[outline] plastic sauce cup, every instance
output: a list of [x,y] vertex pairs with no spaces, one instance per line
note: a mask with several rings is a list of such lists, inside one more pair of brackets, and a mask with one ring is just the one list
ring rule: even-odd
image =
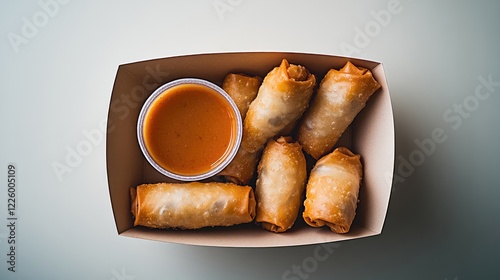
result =
[[137,134],[140,147],[147,161],[158,171],[164,175],[177,180],[186,181],[198,181],[214,176],[225,168],[232,160],[236,154],[240,145],[242,136],[242,119],[236,105],[230,96],[220,87],[208,81],[194,78],[185,78],[172,81],[159,87],[145,102],[139,114],[137,129]]

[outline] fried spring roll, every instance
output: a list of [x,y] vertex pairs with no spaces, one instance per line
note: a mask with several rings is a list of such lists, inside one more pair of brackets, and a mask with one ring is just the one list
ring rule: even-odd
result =
[[305,113],[298,131],[298,140],[301,144],[306,152],[316,159],[332,151],[339,138],[351,123],[359,112],[364,108],[366,103],[375,91],[380,88],[380,84],[374,79],[371,72],[364,68],[359,68],[348,61],[343,68],[339,70],[331,69],[321,81],[318,91],[306,113]]
[[134,227],[139,225],[154,228],[168,228],[195,229],[212,226],[228,226],[251,222],[255,216],[255,201],[253,189],[248,186],[241,186],[230,183],[205,183],[194,182],[190,183],[170,183],[144,184],[130,190],[132,203],[131,210],[134,217]]
[[[243,74],[228,74],[225,78],[223,84],[223,88],[234,100],[240,112],[243,119],[245,118],[249,105],[255,98],[263,78],[257,76],[253,77],[250,77]],[[241,145],[235,157],[227,167],[218,174],[221,175],[230,181],[242,185],[247,185],[254,176],[260,156],[260,150],[255,152],[250,152],[243,148],[243,145]]]
[[289,137],[280,137],[277,141],[269,140],[263,152],[262,158],[258,167],[258,178],[256,184],[256,190],[257,210],[256,222],[261,224],[264,229],[274,232],[284,232],[292,227],[298,215],[305,186],[307,173],[306,168],[306,161],[300,145]]
[[244,121],[243,136],[242,146],[249,152],[255,152],[261,149],[266,143],[270,139],[278,135],[292,123],[296,122],[301,116],[308,106],[316,81],[315,76],[308,71],[304,66],[289,64],[287,60],[283,59],[281,64],[268,73],[259,89],[256,99],[251,103]]
[[243,119],[244,119],[248,110],[249,105],[255,98],[262,81],[262,78],[258,76],[253,77],[242,74],[238,74],[230,73],[224,79],[222,87],[234,101],[238,108]]
[[249,152],[241,146],[238,151],[234,158],[227,167],[218,174],[224,176],[228,180],[234,183],[241,185],[247,185],[251,180],[254,177],[260,157],[262,151],[253,152]]
[[355,216],[358,200],[359,189],[362,176],[362,166],[360,160],[360,155],[355,155],[348,149],[343,147],[339,147],[329,154],[323,157],[319,160],[311,171],[309,179],[306,188],[306,198],[304,202],[305,209],[303,213],[303,217],[306,223],[313,227],[317,227],[328,226],[333,232],[340,233],[347,233],[350,229],[352,223]]

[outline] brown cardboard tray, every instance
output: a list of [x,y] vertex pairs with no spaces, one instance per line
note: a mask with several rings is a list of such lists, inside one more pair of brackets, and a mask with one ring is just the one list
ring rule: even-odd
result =
[[[394,123],[390,97],[383,66],[380,62],[321,54],[278,52],[242,52],[238,53],[218,53],[190,55],[164,58],[124,64],[118,67],[109,107],[106,146],[106,161],[110,199],[118,234],[122,236],[176,243],[226,247],[278,247],[325,243],[379,235],[382,231],[391,192],[394,163]],[[141,153],[136,134],[137,118],[143,103],[152,92],[161,85],[175,79],[189,77],[206,79],[221,85],[226,73],[244,73],[263,77],[273,68],[279,65],[283,57],[291,63],[303,65],[311,72],[316,75],[319,82],[330,68],[340,69],[348,60],[357,66],[368,68],[382,87],[373,96],[342,137],[342,144],[361,155],[364,168],[364,174],[360,191],[357,213],[350,232],[346,234],[335,234],[327,228],[313,228],[306,225],[300,213],[295,225],[287,232],[278,234],[266,231],[253,223],[229,227],[206,228],[195,230],[150,229],[142,227],[134,227],[130,207],[129,188],[145,183],[171,182],[172,180],[164,176],[151,167]]]

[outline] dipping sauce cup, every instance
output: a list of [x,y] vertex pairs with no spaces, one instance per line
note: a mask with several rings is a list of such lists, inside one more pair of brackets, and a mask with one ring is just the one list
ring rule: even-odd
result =
[[213,176],[221,171],[232,161],[238,150],[242,136],[242,119],[236,105],[230,96],[218,86],[208,81],[194,78],[185,78],[172,81],[159,87],[146,101],[140,112],[137,127],[137,134],[140,147],[147,161],[158,171],[164,175],[177,180],[186,181],[199,181]]

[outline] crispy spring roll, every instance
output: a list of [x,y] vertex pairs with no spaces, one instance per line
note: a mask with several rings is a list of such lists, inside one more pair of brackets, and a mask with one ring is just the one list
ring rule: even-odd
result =
[[[255,98],[263,78],[257,76],[252,77],[242,74],[234,74],[230,73],[225,78],[223,84],[223,88],[234,100],[238,108],[243,119],[245,118],[249,105]],[[243,148],[243,145],[241,145],[236,155],[229,165],[218,174],[223,176],[228,180],[237,184],[243,185],[247,185],[254,176],[257,166],[261,151],[250,152]]]
[[304,66],[289,64],[287,60],[283,59],[279,67],[276,67],[266,75],[255,100],[251,103],[244,121],[242,146],[249,152],[255,152],[261,149],[269,139],[273,138],[279,134],[292,123],[296,122],[301,116],[308,106],[316,81],[315,76],[308,71]]
[[263,152],[262,158],[258,167],[258,177],[255,191],[257,203],[257,207],[256,222],[261,224],[264,229],[274,232],[284,232],[292,227],[298,215],[301,204],[307,176],[306,165],[306,161],[300,145],[289,137],[281,137],[277,140],[269,140]]
[[374,79],[371,72],[364,68],[358,68],[350,62],[347,62],[344,67],[339,70],[331,69],[321,81],[318,91],[311,104],[304,116],[298,130],[298,140],[301,144],[306,152],[316,159],[332,151],[339,138],[351,123],[359,112],[364,108],[366,103],[375,91],[380,88],[380,84]]
[[344,147],[339,147],[329,154],[323,157],[319,160],[311,171],[310,175],[306,188],[306,198],[304,202],[305,209],[303,213],[303,217],[306,223],[313,227],[317,227],[328,226],[333,232],[340,233],[347,233],[350,229],[352,223],[355,216],[358,200],[359,189],[362,176],[362,166],[360,160],[360,155],[355,155],[348,149]]
[[221,175],[228,180],[234,183],[241,185],[247,185],[251,180],[254,177],[260,157],[262,151],[252,152],[248,152],[247,150],[240,146],[239,150],[232,161],[218,175]]
[[230,183],[219,183],[215,182],[207,183],[193,182],[189,183],[170,183],[144,184],[130,189],[132,205],[130,210],[135,218],[134,227],[139,225],[154,228],[166,228],[195,229],[212,226],[228,226],[251,222],[255,216],[255,201],[253,189],[248,186],[241,186]]
[[262,77],[256,76],[252,77],[244,74],[239,74],[229,73],[224,79],[222,87],[234,101],[238,108],[243,120],[247,112],[249,105],[255,98],[262,81]]

